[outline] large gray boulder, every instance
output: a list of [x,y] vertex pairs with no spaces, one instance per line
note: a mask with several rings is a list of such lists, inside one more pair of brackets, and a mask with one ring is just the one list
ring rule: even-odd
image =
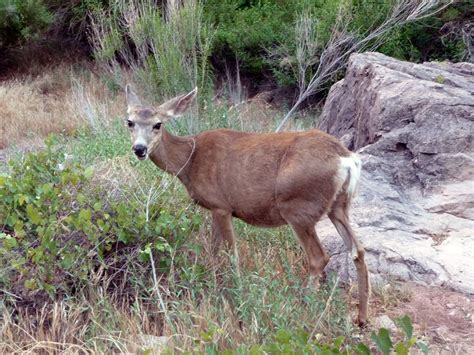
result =
[[[348,148],[359,152],[363,161],[362,181],[352,212],[352,220],[357,234],[366,247],[369,268],[373,275],[392,275],[405,280],[412,280],[435,285],[444,285],[468,293],[474,292],[474,64],[429,63],[419,64],[403,62],[375,52],[351,55],[346,77],[331,87],[318,127],[340,138]],[[328,268],[342,270],[342,275],[347,274],[345,254],[333,228],[326,222],[321,223],[320,233],[334,255]]]

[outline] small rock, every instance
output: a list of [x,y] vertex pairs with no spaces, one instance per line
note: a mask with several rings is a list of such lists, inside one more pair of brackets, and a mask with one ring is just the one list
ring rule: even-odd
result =
[[374,321],[374,326],[377,328],[385,328],[391,331],[396,331],[397,328],[395,324],[392,320],[391,318],[386,315],[382,315],[380,316],[375,318]]
[[447,305],[446,303],[446,307],[450,309],[455,308],[456,305],[452,303],[448,303]]

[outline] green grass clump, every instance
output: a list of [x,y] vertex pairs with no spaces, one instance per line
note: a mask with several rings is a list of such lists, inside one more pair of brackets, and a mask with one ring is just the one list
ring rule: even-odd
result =
[[203,19],[203,8],[200,1],[187,1],[175,9],[172,4],[167,4],[160,7],[150,0],[138,1],[121,1],[110,3],[106,10],[93,12],[94,44],[94,52],[96,60],[112,69],[118,82],[123,79],[123,74],[117,60],[126,61],[133,69],[132,80],[140,84],[151,97],[170,97],[190,90],[197,85],[202,93],[211,88],[211,74],[208,60],[210,53],[213,34],[213,28]]

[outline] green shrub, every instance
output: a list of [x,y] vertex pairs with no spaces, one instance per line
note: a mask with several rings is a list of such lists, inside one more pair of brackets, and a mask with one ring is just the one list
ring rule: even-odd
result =
[[209,331],[201,334],[199,341],[206,344],[204,354],[250,354],[254,355],[275,354],[342,354],[346,355],[350,354],[367,355],[372,354],[371,348],[382,354],[387,355],[394,352],[398,355],[407,355],[416,346],[424,354],[428,354],[428,345],[413,335],[413,328],[411,320],[407,315],[400,318],[396,319],[396,323],[403,335],[402,339],[394,344],[389,331],[384,328],[380,328],[377,332],[373,331],[370,336],[374,344],[367,345],[362,342],[354,344],[343,336],[339,336],[327,342],[317,341],[313,334],[301,329],[294,331],[289,330],[286,328],[281,328],[274,333],[272,341],[267,342],[262,345],[257,344],[253,345],[246,345],[236,349],[219,351],[215,344],[213,344],[214,336],[220,329],[212,329]]
[[187,207],[177,206],[164,208],[158,203],[145,207],[142,200],[120,198],[128,193],[124,191],[116,197],[107,197],[107,193],[93,182],[94,169],[63,158],[63,153],[49,142],[46,151],[26,155],[22,160],[10,161],[8,174],[0,175],[0,254],[1,265],[0,286],[24,295],[31,291],[44,291],[52,297],[63,291],[67,291],[87,281],[90,273],[101,265],[107,269],[106,257],[114,250],[119,250],[121,246],[132,246],[139,249],[142,261],[147,263],[150,252],[154,250],[160,255],[158,269],[164,272],[171,265],[171,247],[177,247],[200,222],[199,216],[193,216]]
[[203,8],[199,1],[187,1],[175,11],[168,8],[160,8],[151,0],[126,2],[122,0],[112,4],[106,12],[95,12],[93,40],[95,44],[94,52],[96,59],[112,68],[118,80],[122,80],[119,62],[125,62],[133,68],[133,80],[155,99],[172,96],[188,91],[195,86],[199,87],[202,92],[210,88],[211,82],[210,69],[208,63],[213,35],[213,29],[203,19]]
[[217,28],[216,38],[213,48],[213,56],[216,63],[223,65],[227,61],[233,62],[237,60],[245,74],[261,75],[262,70],[268,70],[266,50],[284,40],[291,28],[296,9],[301,1],[274,1],[270,0],[256,1],[206,0],[204,3],[205,15]]
[[43,30],[53,21],[53,15],[48,9],[42,0],[0,0],[0,48],[20,44],[18,43],[38,37]]
[[295,84],[295,78],[289,67],[294,60],[291,55],[274,61],[269,53],[281,53],[282,48],[286,53],[295,53],[297,42],[295,30],[295,23],[301,15],[309,16],[313,19],[316,26],[315,37],[318,49],[316,57],[321,53],[331,34],[340,6],[344,6],[350,9],[349,29],[358,33],[363,33],[379,24],[388,12],[393,2],[389,1],[377,2],[361,0],[337,0],[317,0],[313,1],[303,0],[294,1],[290,0],[237,1],[227,0],[205,0],[204,5],[206,17],[217,27],[217,31],[213,49],[213,60],[221,69],[228,62],[236,61],[240,64],[243,74],[262,79],[271,75],[281,85],[285,86]]
[[[300,0],[296,1],[284,0],[241,1],[223,0],[206,0],[204,3],[205,15],[217,29],[212,56],[218,70],[223,70],[229,62],[238,62],[244,76],[250,76],[258,81],[267,80],[271,77],[281,86],[295,85],[296,77],[291,67],[295,62],[296,49],[299,33],[295,33],[296,23],[301,15],[310,16],[315,25],[315,63],[331,35],[336,17],[342,5],[347,11],[347,29],[356,36],[362,36],[382,23],[390,13],[396,1],[338,0]],[[461,38],[442,39],[440,29],[448,22],[460,22],[469,11],[465,4],[455,4],[439,14],[392,30],[386,37],[380,51],[385,54],[405,60],[417,61],[430,60],[461,60],[465,49]]]
[[466,52],[466,46],[463,42],[462,35],[454,33],[449,36],[443,36],[442,31],[444,25],[451,23],[463,23],[463,17],[470,11],[467,4],[463,3],[458,3],[451,6],[435,16],[424,19],[414,23],[410,23],[400,28],[394,29],[387,37],[385,42],[378,50],[383,53],[399,59],[415,62],[431,61],[435,60],[439,61],[448,60],[456,62],[464,60],[464,56]]

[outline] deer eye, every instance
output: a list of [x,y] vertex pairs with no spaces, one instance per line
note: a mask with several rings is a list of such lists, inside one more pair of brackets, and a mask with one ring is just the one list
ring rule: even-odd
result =
[[127,124],[129,128],[133,128],[135,125],[135,123],[133,121],[129,120],[127,120]]
[[153,127],[153,129],[159,130],[161,127],[161,122],[156,123]]

